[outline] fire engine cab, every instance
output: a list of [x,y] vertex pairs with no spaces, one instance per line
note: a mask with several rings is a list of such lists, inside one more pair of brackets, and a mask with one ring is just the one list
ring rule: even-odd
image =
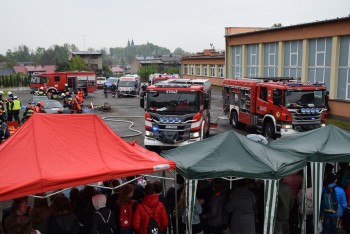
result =
[[172,147],[186,145],[200,140],[209,135],[210,127],[210,111],[211,89],[211,82],[207,79],[174,79],[161,82],[147,87],[145,91],[141,92],[140,99],[140,105],[145,111],[145,135],[144,144],[147,149],[155,146],[170,146]]
[[228,115],[228,119],[234,128],[239,128],[247,125],[256,127],[257,131],[267,137],[273,139],[279,136],[296,132],[305,131],[325,126],[324,122],[327,117],[327,112],[325,100],[326,88],[324,84],[314,83],[302,83],[291,78],[277,78],[254,78],[232,79],[225,79],[223,83],[224,112]]

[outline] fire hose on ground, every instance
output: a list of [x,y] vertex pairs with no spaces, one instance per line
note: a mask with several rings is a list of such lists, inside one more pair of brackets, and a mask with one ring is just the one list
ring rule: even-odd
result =
[[126,135],[119,135],[120,137],[125,138],[134,137],[139,136],[143,134],[141,131],[134,129],[132,127],[134,124],[134,122],[128,120],[124,120],[116,119],[117,118],[144,118],[144,116],[106,116],[101,118],[105,121],[117,122],[128,123],[130,124],[128,128],[130,131],[135,132],[136,132],[136,134]]

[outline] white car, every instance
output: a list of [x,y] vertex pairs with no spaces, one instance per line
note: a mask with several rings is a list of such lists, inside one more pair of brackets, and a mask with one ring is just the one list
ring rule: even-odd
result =
[[96,78],[97,84],[97,88],[103,88],[104,85],[106,81],[106,78],[104,77],[98,77]]

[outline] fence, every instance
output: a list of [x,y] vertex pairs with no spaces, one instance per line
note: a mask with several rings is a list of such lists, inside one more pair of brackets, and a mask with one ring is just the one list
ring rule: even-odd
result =
[[0,88],[4,88],[19,87],[28,87],[29,85],[29,78],[27,75],[19,74],[15,74],[13,75],[1,75],[0,78]]

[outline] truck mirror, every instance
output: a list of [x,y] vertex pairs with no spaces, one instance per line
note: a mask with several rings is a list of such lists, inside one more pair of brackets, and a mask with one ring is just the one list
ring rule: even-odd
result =
[[210,100],[206,99],[204,101],[204,109],[208,109],[209,107],[209,101]]
[[140,107],[144,109],[145,94],[146,93],[142,91],[141,93],[140,91]]
[[208,109],[209,107],[209,103],[210,99],[209,101],[210,97],[208,93],[205,93],[204,96],[204,109]]

